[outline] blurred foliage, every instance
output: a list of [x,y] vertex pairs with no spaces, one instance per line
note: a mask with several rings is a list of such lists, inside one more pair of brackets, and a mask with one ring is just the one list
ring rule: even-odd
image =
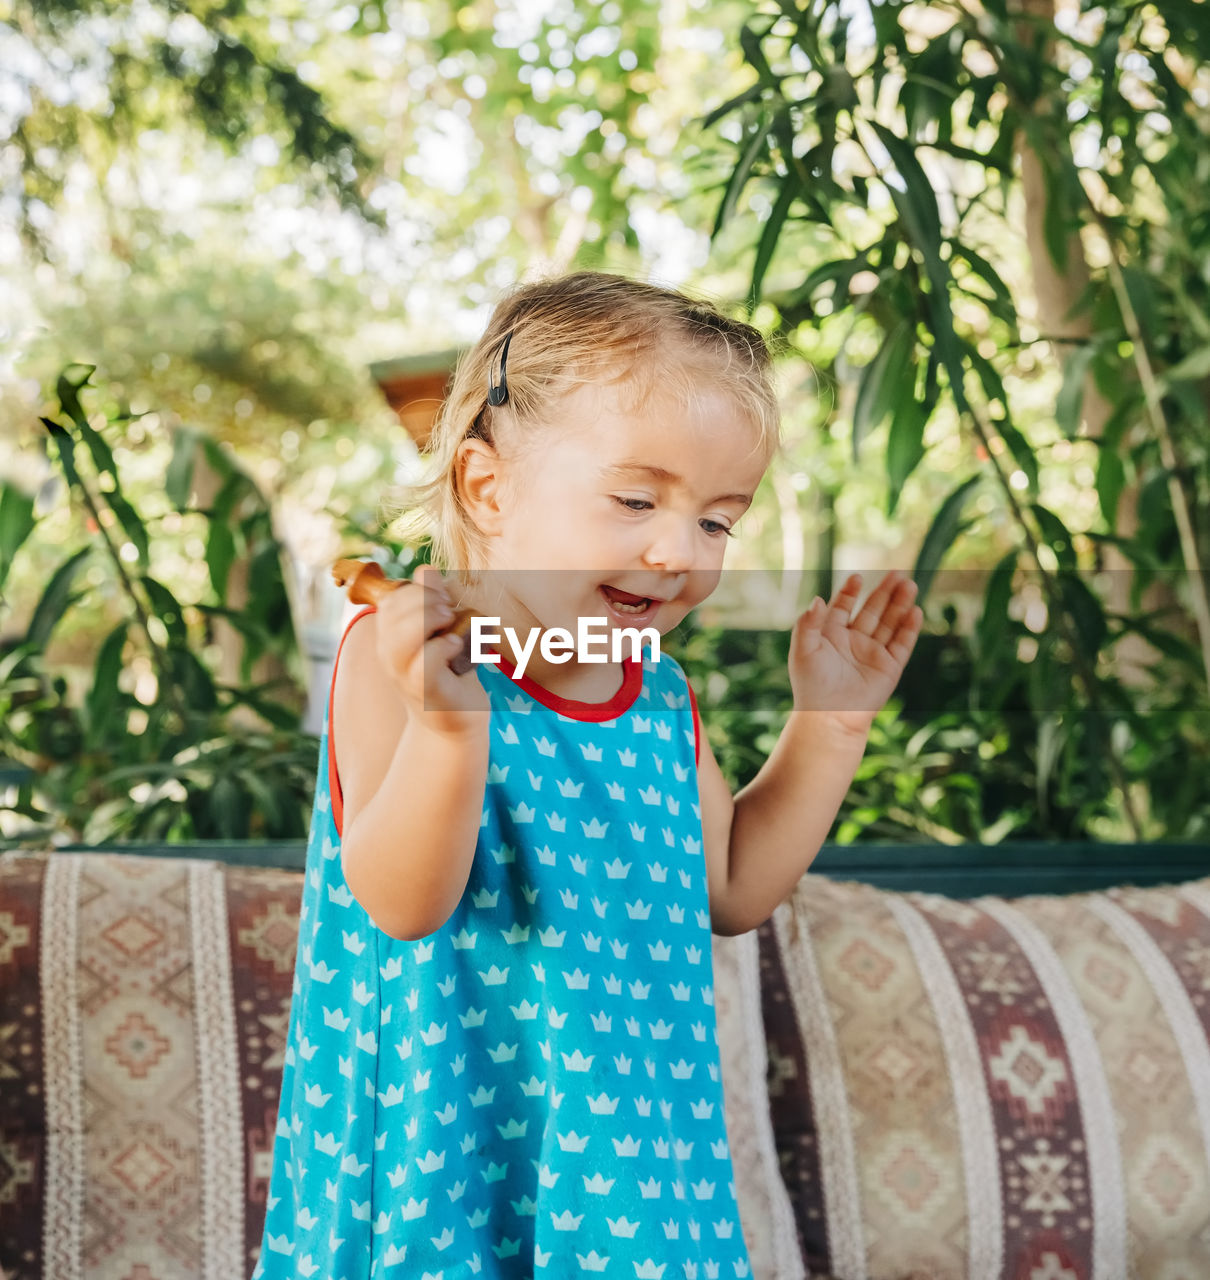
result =
[[[32,771],[11,808],[27,822],[26,835],[79,840],[301,838],[307,833],[314,782],[315,738],[300,731],[296,673],[269,684],[251,681],[253,664],[266,656],[297,665],[297,649],[278,544],[264,496],[225,451],[199,433],[179,432],[164,487],[175,512],[202,519],[208,597],[186,601],[156,574],[162,532],[127,499],[110,445],[131,417],[112,405],[99,426],[82,402],[93,368],[72,365],[57,380],[58,418],[44,418],[79,533],[43,590],[24,634],[8,641],[0,661],[0,756]],[[73,697],[65,677],[47,667],[45,652],[65,616],[97,593],[118,601],[122,620],[97,643],[91,680],[83,699]],[[31,500],[7,484],[0,493],[0,589],[22,547],[39,529]],[[198,655],[207,650],[216,619],[225,619],[243,640],[240,679],[236,685],[222,684]],[[222,482],[207,508],[190,508],[193,471],[201,453]],[[248,563],[247,601],[236,609],[228,604],[228,578],[236,558]],[[264,729],[235,724],[239,711],[251,712]],[[84,573],[94,563],[105,571],[96,583]]]
[[[899,691],[877,720],[835,838],[933,840],[1198,838],[1207,822],[1197,783],[1208,751],[1203,567],[1210,549],[1207,63],[1204,3],[1069,5],[1061,24],[1045,0],[982,4],[689,3],[676,20],[640,0],[532,11],[443,0],[394,6],[323,3],[304,14],[240,5],[187,14],[166,6],[19,5],[0,42],[20,85],[0,106],[16,144],[0,154],[0,202],[21,213],[31,256],[12,276],[15,320],[0,314],[0,339],[19,335],[11,368],[43,386],[69,358],[99,365],[114,379],[103,421],[81,410],[79,371],[60,377],[54,426],[0,395],[0,434],[32,430],[69,483],[76,521],[14,481],[0,488],[0,580],[34,582],[40,599],[2,656],[3,751],[38,773],[20,799],[27,819],[85,838],[288,833],[306,825],[316,744],[297,729],[302,673],[268,506],[328,515],[337,538],[405,575],[418,559],[374,524],[373,497],[414,462],[363,370],[367,358],[444,345],[473,330],[496,291],[528,272],[586,265],[659,276],[665,262],[642,248],[665,219],[699,229],[714,251],[690,287],[717,300],[745,295],[754,321],[788,343],[782,366],[787,443],[732,549],[731,568],[781,564],[781,608],[831,587],[840,547],[896,561],[911,546],[927,624]],[[740,787],[764,759],[789,705],[784,633],[686,625],[668,643],[690,671],[723,772]],[[174,510],[204,528],[196,565],[155,507],[168,431],[182,457],[200,452],[230,479],[230,444],[264,487],[243,476],[239,509]],[[229,688],[210,671],[214,619],[247,630],[244,677]],[[248,617],[223,594],[232,543],[276,613]],[[46,652],[73,627],[92,664],[83,689]],[[1122,641],[1143,636],[1157,653],[1144,684],[1119,677]],[[936,603],[951,565],[980,565],[980,594],[951,590],[965,616]],[[1063,293],[1057,329],[1034,309],[1035,282],[1049,269]],[[246,677],[265,654],[287,673],[269,698]],[[1041,167],[1041,199],[1023,183],[1023,160]],[[1135,570],[1129,593],[1107,575],[1107,562]],[[259,736],[241,722],[243,709],[273,726]]]
[[[1081,6],[1061,23],[1048,3],[999,0],[975,10],[890,0],[871,9],[866,31],[844,3],[759,4],[738,34],[754,80],[705,119],[734,142],[734,162],[718,196],[714,233],[734,218],[743,191],[754,188],[766,213],[755,244],[748,306],[765,301],[790,344],[817,350],[820,329],[841,324],[830,375],[856,385],[846,416],[854,459],[877,444],[886,478],[886,516],[893,516],[906,482],[942,436],[967,454],[920,547],[913,572],[922,608],[943,560],[981,520],[966,509],[982,486],[996,497],[988,513],[1011,532],[1010,547],[987,578],[981,617],[960,647],[964,679],[945,689],[933,682],[926,718],[886,712],[855,787],[863,802],[840,827],[849,836],[895,819],[904,825],[994,840],[1011,833],[1063,839],[1198,838],[1206,833],[1210,804],[1194,783],[1210,748],[1207,683],[1210,666],[1210,456],[1205,445],[1210,418],[1210,280],[1209,21],[1201,0]],[[1074,443],[1083,429],[1094,459],[1100,528],[1083,529],[1046,501],[1051,431]],[[1015,279],[1003,246],[1019,200],[1042,232],[1028,247],[1033,281]],[[1114,668],[1115,645],[1135,634],[1158,649],[1151,683],[1125,683]],[[1126,613],[1093,588],[1106,546],[1134,570]],[[1061,386],[1049,412],[1023,424],[1014,412],[1030,374]],[[1040,309],[1050,334],[1021,319],[1029,285],[1066,295]],[[1167,618],[1140,604],[1141,591],[1156,583],[1173,591]],[[1023,627],[1018,605],[1028,583],[1039,593],[1042,616]],[[830,249],[803,259],[803,232]],[[995,768],[971,773],[974,747]],[[926,755],[946,786],[930,786]],[[1032,190],[1023,176],[1031,164],[1040,176]],[[1107,574],[1116,604],[1127,597]]]
[[[875,718],[864,756],[828,839],[841,844],[870,841],[941,844],[996,844],[1007,839],[1130,842],[1133,838],[1118,809],[1104,741],[1093,716],[1075,720],[1071,744],[1047,727],[1047,718],[1068,700],[1071,673],[1006,659],[1006,653],[1031,635],[1021,622],[1009,623],[1001,649],[981,660],[969,638],[954,630],[955,613],[948,609],[949,633],[922,633],[894,696]],[[693,684],[710,745],[733,791],[748,784],[773,748],[792,703],[787,667],[789,632],[699,627],[691,617],[665,639],[664,650],[680,662]],[[1205,754],[1202,709],[1187,696],[1188,668],[1179,680],[1160,682],[1145,696],[1114,688],[1115,699],[1132,710],[1113,731],[1141,800],[1148,800],[1149,838],[1207,839],[1210,811],[1201,781]]]

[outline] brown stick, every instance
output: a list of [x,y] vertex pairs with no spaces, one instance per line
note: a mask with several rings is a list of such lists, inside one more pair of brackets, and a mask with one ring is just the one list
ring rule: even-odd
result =
[[[337,586],[348,587],[348,597],[351,603],[378,606],[389,593],[400,587],[411,585],[410,580],[396,580],[387,578],[378,564],[372,561],[365,562],[352,559],[340,559],[332,567],[332,576]],[[434,634],[456,634],[464,638],[463,649],[449,660],[449,667],[457,674],[463,674],[471,669],[470,648],[470,627],[476,611],[469,609],[455,611],[454,621]]]

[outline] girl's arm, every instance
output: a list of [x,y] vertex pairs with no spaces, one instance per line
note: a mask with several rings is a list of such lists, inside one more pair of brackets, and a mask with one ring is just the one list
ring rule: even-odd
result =
[[719,933],[737,934],[760,926],[791,893],[821,848],[858,769],[872,723],[894,689],[918,637],[923,615],[914,601],[916,586],[896,569],[887,574],[859,610],[856,605],[861,575],[851,574],[828,605],[818,598],[797,620],[791,636],[789,671],[795,705],[771,754],[754,779],[733,800],[707,745],[699,775],[705,851],[710,872],[712,928]]
[[824,712],[793,710],[770,756],[752,781],[733,797],[703,734],[699,786],[703,825],[703,841],[711,883],[712,931],[731,936],[759,927],[791,893],[819,851],[848,792],[865,748],[867,736],[839,726]]
[[[350,890],[378,928],[396,939],[415,940],[438,930],[453,913],[469,879],[481,817],[488,761],[488,712],[469,716],[470,725],[433,727],[419,714],[410,715],[404,699],[380,661],[377,633],[379,614],[365,616],[347,635],[335,682],[333,720],[331,725],[343,798],[342,867]],[[459,679],[478,680],[472,673]]]

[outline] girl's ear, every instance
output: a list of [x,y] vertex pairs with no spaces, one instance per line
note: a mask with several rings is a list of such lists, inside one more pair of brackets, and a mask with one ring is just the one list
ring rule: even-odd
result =
[[454,463],[456,490],[468,515],[483,535],[491,537],[501,529],[504,517],[505,465],[491,444],[479,439],[468,439],[459,446]]

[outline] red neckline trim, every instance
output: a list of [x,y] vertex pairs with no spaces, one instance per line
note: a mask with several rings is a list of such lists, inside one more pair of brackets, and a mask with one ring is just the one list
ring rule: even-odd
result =
[[619,689],[607,701],[598,703],[565,698],[546,689],[527,675],[515,676],[515,667],[501,654],[498,666],[501,672],[520,688],[546,707],[570,718],[588,722],[599,722],[613,719],[625,713],[638,698],[642,685],[642,659],[633,657],[625,661],[623,681]]

